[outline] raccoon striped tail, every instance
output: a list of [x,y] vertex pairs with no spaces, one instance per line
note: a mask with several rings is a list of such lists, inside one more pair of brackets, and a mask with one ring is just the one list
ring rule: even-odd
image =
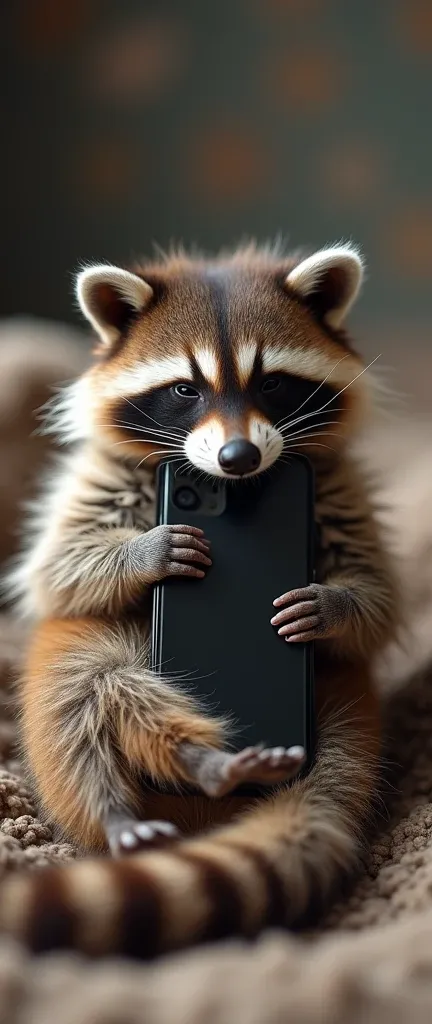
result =
[[308,777],[249,809],[240,819],[203,837],[181,841],[167,850],[134,855],[124,860],[84,860],[65,868],[56,868],[11,879],[0,888],[0,928],[21,940],[35,952],[71,947],[94,957],[113,952],[147,960],[167,951],[232,935],[254,936],[266,926],[281,926],[297,929],[313,922],[328,905],[344,877],[359,867],[377,779],[378,762],[376,737],[360,735],[355,723],[348,725],[336,717],[323,736],[316,764]]

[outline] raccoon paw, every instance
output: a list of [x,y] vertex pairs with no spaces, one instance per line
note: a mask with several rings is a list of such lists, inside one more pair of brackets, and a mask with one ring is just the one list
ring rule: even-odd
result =
[[152,849],[165,847],[180,837],[177,829],[172,823],[163,821],[139,821],[126,819],[107,826],[107,836],[110,852],[115,857],[128,855],[146,849]]
[[312,584],[304,588],[287,592],[272,603],[278,608],[283,608],[271,618],[271,625],[278,627],[278,634],[284,637],[287,642],[305,642],[317,639],[327,639],[340,635],[353,613],[353,602],[349,591],[343,587],[317,584]]
[[305,754],[303,747],[295,746],[287,749],[282,747],[265,749],[258,746],[247,748],[232,757],[231,761],[226,765],[224,773],[226,780],[232,784],[239,785],[246,782],[253,782],[263,784],[274,784],[285,781],[296,774],[304,760]]
[[203,765],[199,780],[202,789],[208,796],[217,797],[222,797],[243,784],[248,783],[274,785],[288,780],[297,774],[305,758],[305,750],[298,745],[287,749],[282,747],[268,749],[258,746],[247,748],[236,754],[217,752],[214,757],[209,757],[208,763]]
[[161,525],[153,528],[133,542],[133,565],[140,569],[147,583],[153,583],[172,576],[186,576],[200,578],[205,577],[205,570],[212,564],[209,555],[210,546],[202,530],[194,527],[182,524],[178,525]]

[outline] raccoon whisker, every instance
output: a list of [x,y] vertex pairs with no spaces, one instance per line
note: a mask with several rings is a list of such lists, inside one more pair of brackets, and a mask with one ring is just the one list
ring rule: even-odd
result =
[[176,468],[175,473],[176,476],[185,470],[189,468],[190,468],[190,463],[188,459],[186,459]]
[[[349,383],[339,390],[334,397],[335,398],[339,397],[339,396],[368,370],[373,365],[381,358],[381,352],[365,366]],[[321,410],[331,403],[334,399],[333,398],[323,406],[322,405]]]
[[127,430],[139,433],[151,433],[157,436],[162,436],[172,437],[178,440],[184,440],[183,435],[175,433],[175,428],[156,429],[149,426],[140,426],[136,425],[132,426],[122,421],[116,421],[112,424],[104,424],[104,426],[113,427],[121,427],[122,430]]
[[[170,443],[174,442],[178,445],[184,445],[184,438],[169,434],[165,434],[161,431],[154,431],[155,436],[148,436],[154,434],[151,428],[146,429],[122,426],[122,430],[128,429],[141,436],[135,438],[121,441],[114,443],[139,443],[147,440],[148,442],[161,443],[165,442]],[[119,424],[108,424],[101,424],[101,426],[112,427],[118,426]]]
[[[193,468],[194,472],[197,472],[197,467],[192,465],[188,458],[185,458],[180,464],[175,471],[176,475],[184,471],[185,470]],[[203,476],[210,480],[214,480],[214,476],[209,472],[205,470],[201,470],[198,475],[197,479]],[[205,460],[210,464],[211,464],[210,460]],[[178,457],[172,461],[177,461]]]
[[[329,421],[325,420],[322,424],[320,423],[313,424],[307,425],[299,430],[293,433],[288,435],[288,437],[295,437],[307,431],[315,430],[329,425],[339,425],[339,420]],[[286,440],[286,436],[283,429],[281,430],[280,433]]]
[[[305,416],[297,418],[297,420],[292,422],[288,422],[279,425],[277,429],[281,432],[293,426],[298,422],[302,422],[305,418],[310,416],[312,414],[305,414]],[[333,409],[326,411],[313,413],[318,417],[326,417],[333,414],[335,412],[343,411],[342,407],[337,407],[334,411]],[[320,425],[320,421],[324,426],[327,421],[325,418],[321,421],[317,420],[317,425]]]
[[306,414],[290,422],[289,425],[292,426],[304,419],[309,418],[313,415],[320,413],[330,405],[346,390],[368,370],[380,358],[380,354],[368,364],[346,385],[342,388],[318,410]]
[[[161,451],[154,451],[149,453],[136,465],[135,469],[138,469],[148,458],[157,456],[160,457],[164,455],[172,455],[172,450],[163,450]],[[172,461],[176,461],[176,458],[173,458]],[[181,458],[177,455],[177,459]]]
[[[287,417],[284,423],[279,425],[277,429],[281,430],[285,428],[289,428],[315,416],[325,414],[323,410],[316,410],[305,414],[292,420]],[[335,412],[344,412],[343,407],[337,407],[329,410],[328,414]]]
[[303,431],[299,431],[283,437],[283,441],[285,445],[296,440],[302,440],[306,441],[312,437],[326,436],[343,437],[343,434],[331,431],[313,429],[313,430],[305,432]]
[[176,463],[180,463],[180,465],[176,467],[174,472],[176,477],[179,472],[183,471],[188,468],[190,468],[190,464],[188,460],[181,461],[181,456],[173,456],[169,455],[171,456],[166,460],[172,467]]
[[186,436],[186,432],[181,432],[171,425],[162,427],[160,429],[146,425],[142,426],[136,425],[132,425],[127,421],[117,421],[113,424],[116,425],[121,426],[125,429],[141,431],[151,431],[157,433],[172,433],[178,437]]
[[[125,401],[133,408],[138,412],[140,416],[147,418],[163,429],[165,429],[165,426],[154,418],[149,415],[142,410],[132,402],[125,396],[123,396]],[[185,436],[187,435],[187,431],[183,430],[184,429],[178,428],[181,429],[181,433]]]
[[[177,444],[171,443],[164,439],[160,440],[160,441],[154,438],[147,438],[148,443],[155,443],[159,445],[169,445],[170,448],[176,451],[183,451],[183,444]],[[139,439],[128,439],[116,442],[113,442],[113,446],[117,446],[126,444],[141,443],[145,443],[146,439],[144,437]]]
[[210,472],[206,471],[203,471],[203,473],[204,479],[210,482],[214,482],[215,478],[215,475]]
[[281,433],[285,429],[296,425],[313,416],[324,415],[329,415],[338,412],[344,412],[343,407],[334,407],[336,408],[329,409],[327,414],[324,410],[316,410],[302,415],[294,420],[290,420],[287,416],[284,421],[279,421],[279,425],[274,429],[278,429]]
[[[309,397],[307,398],[295,409],[291,415],[296,415],[317,393],[323,386],[327,381],[337,367],[343,361],[348,358],[348,354],[346,354],[337,361],[329,372],[323,380],[317,387]],[[275,427],[277,428],[279,424],[276,422]],[[280,423],[283,421],[283,417],[282,420],[278,422]]]
[[284,449],[291,447],[295,443],[300,442],[307,444],[315,445],[315,438],[318,439],[327,436],[333,438],[337,437],[343,439],[343,435],[330,432],[315,432],[306,436],[302,435],[292,439],[287,438],[284,442]]
[[[326,448],[334,453],[335,453],[336,450],[330,446],[326,444],[324,444],[317,442],[313,442],[313,447],[317,447],[317,446]],[[304,447],[308,447],[310,446],[306,443],[297,443],[289,445],[289,449],[293,448]]]
[[133,432],[138,435],[137,440],[142,440],[148,439],[157,441],[159,440],[173,442],[183,445],[186,439],[185,438],[176,436],[169,433],[165,434],[161,432],[154,432],[151,430],[142,430]]
[[[303,441],[307,444],[312,438],[317,437],[327,436],[336,437],[343,437],[343,435],[328,431],[320,431],[305,435],[300,434],[300,436],[294,438],[295,442],[299,441]],[[291,447],[291,438],[289,437],[284,439],[284,447]],[[312,442],[313,444],[316,442]]]

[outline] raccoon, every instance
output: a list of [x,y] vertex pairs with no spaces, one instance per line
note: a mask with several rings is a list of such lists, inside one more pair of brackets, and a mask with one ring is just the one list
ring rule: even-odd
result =
[[[369,377],[343,326],[361,285],[364,264],[353,245],[335,245],[307,255],[288,256],[252,245],[208,260],[179,252],[130,270],[107,265],[85,268],[77,278],[77,300],[98,338],[92,366],[56,399],[46,426],[71,445],[37,505],[27,549],[12,579],[14,595],[31,631],[20,690],[23,753],[37,798],[47,820],[85,852],[112,854],[9,880],[1,889],[0,925],[38,952],[65,947],[96,955],[114,952],[146,959],[177,948],[230,935],[254,936],[268,924],[300,929],[326,908],[344,880],[361,865],[379,781],[380,715],[372,677],[372,659],[395,635],[399,616],[396,586],[363,474],[350,453],[351,441],[369,415]],[[229,482],[264,472],[285,453],[300,450],[312,460],[316,476],[316,520],[318,543],[315,582],[306,588],[276,596],[268,617],[285,643],[314,642],[319,735],[317,754],[309,775],[298,778],[305,751],[295,748],[229,750],[226,722],[210,715],[184,687],[150,672],[148,649],[150,585],[169,576],[188,575],[198,587],[212,559],[204,533],[187,525],[155,526],[154,474],[161,459],[167,457]],[[269,784],[268,793],[256,801],[236,793],[238,783],[250,780]],[[193,784],[199,795],[186,795],[180,784]],[[175,796],[162,790],[166,783],[180,786]]]

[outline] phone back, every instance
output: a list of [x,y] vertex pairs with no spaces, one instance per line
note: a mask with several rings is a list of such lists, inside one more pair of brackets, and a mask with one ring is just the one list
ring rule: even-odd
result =
[[[184,523],[202,528],[211,544],[212,565],[204,579],[171,578],[154,587],[152,646],[152,666],[166,676],[184,676],[189,686],[213,713],[228,715],[235,721],[233,744],[236,749],[261,742],[268,746],[304,745],[310,759],[313,745],[312,644],[287,644],[270,623],[274,599],[290,589],[305,586],[312,581],[314,521],[313,514],[313,474],[310,464],[302,457],[292,457],[288,463],[276,464],[269,473],[245,482],[230,483],[200,480],[191,474],[176,476],[175,465],[160,466],[158,484],[158,523]],[[186,491],[194,492],[199,507],[187,512],[178,506]]]

